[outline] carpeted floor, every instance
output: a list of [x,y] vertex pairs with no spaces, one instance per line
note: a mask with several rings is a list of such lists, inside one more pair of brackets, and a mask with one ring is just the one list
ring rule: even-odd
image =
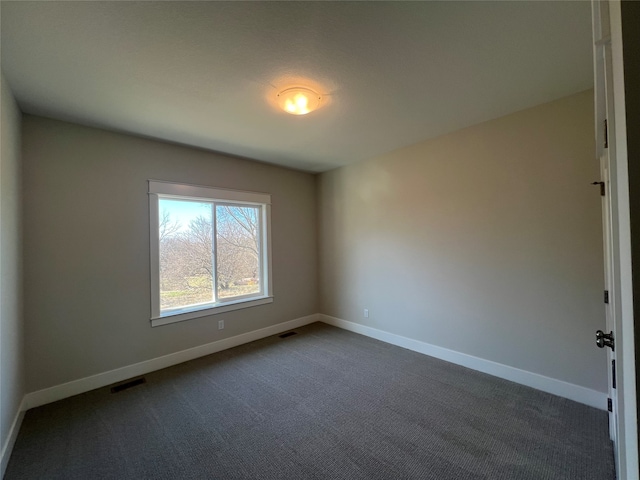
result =
[[607,413],[586,406],[319,323],[297,329],[298,334],[284,339],[275,336],[147,375],[146,383],[114,394],[105,388],[27,411],[4,480],[31,479],[268,479],[333,479],[536,480],[555,479],[606,480],[614,478],[612,447],[607,434]]

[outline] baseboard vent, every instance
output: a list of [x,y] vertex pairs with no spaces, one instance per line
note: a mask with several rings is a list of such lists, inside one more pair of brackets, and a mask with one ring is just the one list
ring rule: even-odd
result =
[[143,377],[125,382],[115,386],[110,389],[111,393],[117,393],[130,388],[146,383],[146,379]]
[[293,331],[289,331],[291,332],[289,332],[284,333],[278,336],[281,338],[286,338],[297,334],[297,332]]

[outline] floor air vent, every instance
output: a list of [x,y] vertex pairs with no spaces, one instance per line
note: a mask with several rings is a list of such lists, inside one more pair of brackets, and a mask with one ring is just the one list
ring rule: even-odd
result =
[[115,386],[111,388],[111,393],[117,393],[130,388],[146,383],[146,379],[143,377],[141,377]]
[[286,338],[297,334],[297,332],[293,331],[285,333],[284,333],[278,336],[281,338]]

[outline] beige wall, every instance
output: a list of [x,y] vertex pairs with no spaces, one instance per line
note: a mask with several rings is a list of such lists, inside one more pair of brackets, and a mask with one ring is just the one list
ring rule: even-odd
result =
[[[25,305],[28,388],[30,392],[304,316],[317,312],[316,211],[315,179],[312,175],[213,153],[32,116],[25,116],[23,124],[24,202]],[[270,193],[272,197],[272,250],[274,303],[154,328],[150,328],[149,228],[147,186],[148,178]],[[225,330],[217,331],[218,319],[225,319]]]
[[[207,152],[31,116],[24,116],[25,260],[28,391],[33,391],[321,311],[320,312],[600,391],[606,391],[606,364],[604,352],[594,348],[594,330],[603,327],[600,198],[590,183],[599,177],[597,161],[593,157],[592,91],[589,91],[391,153],[387,155],[320,175],[315,182],[311,175]],[[273,195],[273,264],[275,303],[267,305],[156,328],[149,328],[148,219],[146,181],[150,178],[267,192]],[[317,281],[316,228],[319,232],[320,285]],[[216,320],[225,318],[226,329],[219,333]],[[362,309],[369,308],[371,318],[363,319]],[[316,183],[319,218],[316,226]]]
[[[0,450],[4,448],[8,440],[11,427],[18,412],[19,406],[25,391],[24,357],[23,350],[22,295],[21,222],[20,130],[21,114],[6,81],[2,75],[0,82],[1,129],[0,178]],[[3,468],[7,459],[3,458]]]
[[[593,91],[588,91],[324,174],[319,177],[320,295],[322,313],[596,390],[606,392],[606,356],[594,344],[594,331],[604,327],[602,239],[600,197],[590,182],[600,178],[593,142]],[[364,307],[370,310],[370,318],[363,318]]]

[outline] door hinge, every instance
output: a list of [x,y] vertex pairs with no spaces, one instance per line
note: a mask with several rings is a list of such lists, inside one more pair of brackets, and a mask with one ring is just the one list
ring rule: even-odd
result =
[[608,148],[608,122],[606,118],[604,121],[604,148]]
[[609,398],[607,400],[607,408],[609,412],[612,412],[613,410],[612,400],[613,399]]
[[612,361],[612,388],[616,389],[616,361],[614,358]]
[[604,292],[604,303],[607,304],[609,303],[609,292],[610,291],[606,290]]

